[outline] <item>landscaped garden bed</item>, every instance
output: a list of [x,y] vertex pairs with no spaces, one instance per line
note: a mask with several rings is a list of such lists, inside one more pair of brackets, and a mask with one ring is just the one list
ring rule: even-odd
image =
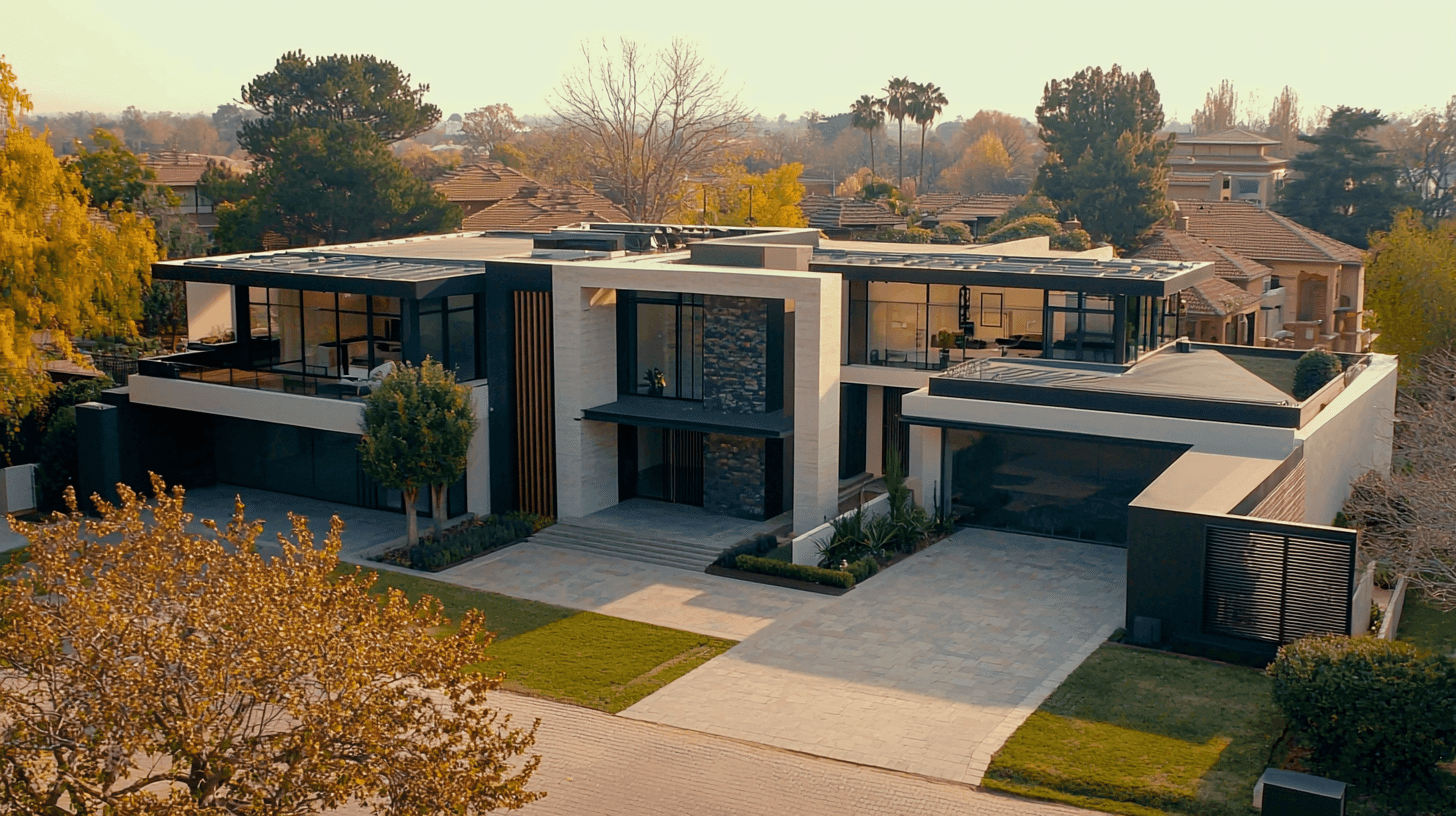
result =
[[437,537],[432,533],[422,537],[412,546],[403,546],[388,550],[371,559],[427,572],[438,572],[514,544],[554,523],[552,518],[521,512],[474,518],[445,530],[443,535]]

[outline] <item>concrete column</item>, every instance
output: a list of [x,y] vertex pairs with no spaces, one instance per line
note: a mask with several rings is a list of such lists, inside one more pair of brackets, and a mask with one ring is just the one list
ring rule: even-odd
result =
[[583,420],[581,410],[617,400],[616,290],[582,287],[573,271],[556,269],[553,280],[553,302],[557,460],[558,512],[562,518],[580,517],[618,503],[617,425]]
[[884,390],[883,386],[869,385],[867,391],[866,450],[866,471],[877,478],[883,474]]
[[916,425],[909,425],[909,461],[907,468],[907,482],[914,490],[917,503],[929,510],[934,510],[938,492],[942,489],[941,460],[942,428]]
[[489,423],[491,419],[489,410],[488,385],[482,384],[472,388],[471,401],[479,424],[467,450],[466,481],[466,511],[480,516],[490,515]]
[[116,486],[121,479],[119,412],[117,407],[96,402],[88,402],[76,406],[77,441],[78,449],[77,497],[80,508],[85,512],[94,512],[94,505],[91,500],[93,494],[111,503],[119,502]]
[[803,281],[803,295],[796,298],[795,354],[794,477],[793,529],[795,534],[801,534],[836,516],[838,505],[839,423],[839,362],[841,358],[841,286],[838,277],[824,276]]

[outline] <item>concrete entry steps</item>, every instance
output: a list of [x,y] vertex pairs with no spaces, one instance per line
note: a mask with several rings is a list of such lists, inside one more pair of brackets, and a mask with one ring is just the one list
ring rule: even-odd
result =
[[645,537],[594,526],[590,527],[558,522],[531,537],[528,542],[597,555],[605,555],[639,562],[700,572],[718,556],[722,549],[714,545]]

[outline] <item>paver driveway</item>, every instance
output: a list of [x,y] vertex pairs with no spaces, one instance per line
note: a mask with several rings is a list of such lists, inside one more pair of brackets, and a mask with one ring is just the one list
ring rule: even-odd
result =
[[778,618],[723,655],[625,711],[622,715],[848,761],[978,785],[993,753],[1058,684],[1120,623],[1124,614],[1125,550],[983,530],[964,530],[847,594]]

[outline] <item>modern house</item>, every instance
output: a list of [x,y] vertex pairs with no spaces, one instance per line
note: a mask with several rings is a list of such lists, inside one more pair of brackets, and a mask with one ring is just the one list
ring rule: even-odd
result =
[[965,523],[1128,548],[1128,629],[1187,650],[1261,656],[1297,633],[1358,629],[1355,534],[1327,526],[1354,475],[1388,465],[1396,367],[1389,356],[1347,353],[1345,374],[1302,402],[1290,394],[1296,350],[1205,345],[1185,340],[1206,297],[1196,287],[1219,280],[1216,261],[1114,259],[1105,251],[1051,252],[1044,237],[992,246],[913,246],[831,241],[812,229],[707,228],[614,223],[582,225],[527,237],[472,233],[158,263],[153,275],[187,282],[190,312],[206,325],[229,323],[236,339],[153,361],[106,398],[116,408],[114,469],[130,481],[149,468],[186,485],[223,481],[378,508],[400,503],[362,474],[354,451],[371,372],[388,361],[438,359],[474,390],[481,425],[464,478],[451,492],[450,513],[519,509],[579,518],[634,497],[696,505],[718,515],[782,519],[798,537],[838,514],[842,487],[882,471],[892,449],[902,455],[919,503],[960,512]]
[[1288,160],[1268,155],[1268,149],[1279,146],[1280,142],[1243,129],[1231,129],[1217,133],[1179,138],[1169,159],[1170,169],[1167,198],[1175,200],[1229,201],[1246,201],[1262,207],[1273,203],[1288,174]]

